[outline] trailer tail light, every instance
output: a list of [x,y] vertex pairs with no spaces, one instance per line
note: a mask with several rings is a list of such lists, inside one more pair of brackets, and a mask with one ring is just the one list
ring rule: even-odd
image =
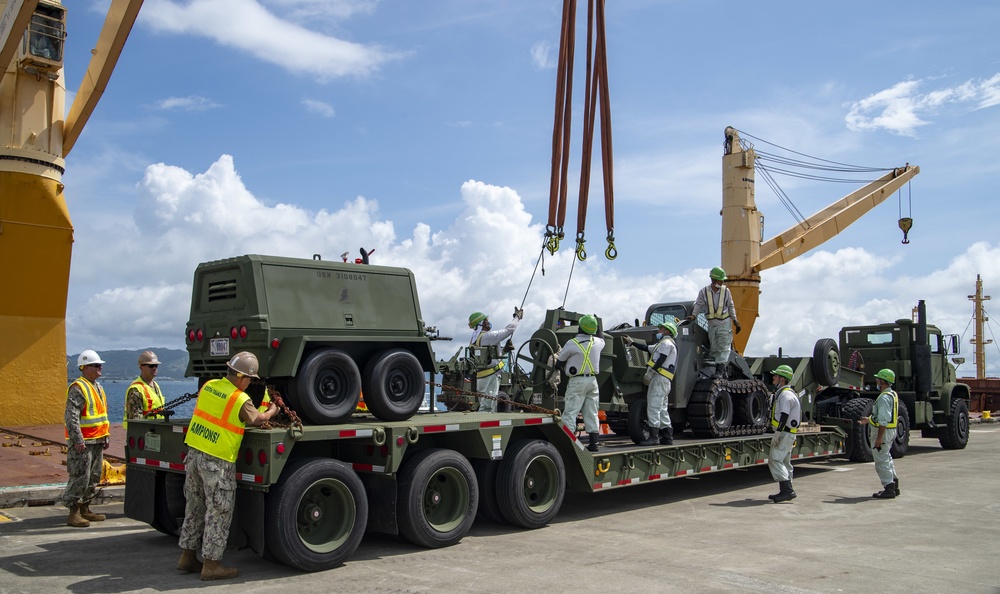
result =
[[385,458],[388,454],[388,446],[384,445],[381,445],[379,449],[380,455]]
[[140,450],[144,450],[145,448],[145,443],[144,438],[139,438],[138,443],[138,449]]
[[402,447],[404,442],[404,439],[401,435],[400,437],[397,437],[396,444],[397,442],[397,447]]
[[279,339],[275,338],[273,339],[272,339],[270,344],[271,348],[276,349],[279,347],[280,343]]
[[230,338],[235,341],[236,340],[238,336],[238,332],[236,327],[232,327],[230,331]]
[[285,447],[283,443],[278,443],[275,449],[277,454],[282,455],[280,454],[284,454],[285,450]]
[[268,461],[267,451],[265,449],[261,449],[258,454],[258,461],[261,466],[266,466]]
[[244,462],[248,465],[252,464],[253,460],[253,454],[252,449],[248,447],[244,452]]
[[188,338],[189,342],[195,342],[195,332],[193,329],[188,331]]
[[198,342],[202,341],[204,337],[203,331],[201,329],[197,329],[196,334],[196,338]]
[[366,456],[370,457],[374,455],[374,446],[370,444],[369,444],[365,446],[365,450]]
[[188,452],[185,450],[181,452],[180,458],[182,463],[185,462]]
[[130,449],[134,449],[136,444],[135,443],[135,437],[129,437],[128,442],[128,444]]
[[246,339],[248,335],[248,330],[246,326],[241,326],[239,329],[239,335],[240,339]]

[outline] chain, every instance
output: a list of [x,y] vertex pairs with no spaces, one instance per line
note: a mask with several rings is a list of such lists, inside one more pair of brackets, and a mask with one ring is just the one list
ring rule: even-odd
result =
[[473,396],[483,399],[488,399],[506,403],[512,406],[524,409],[530,412],[536,412],[551,415],[558,416],[559,412],[534,405],[525,403],[521,403],[510,400],[502,400],[498,397],[491,396],[486,394],[475,392],[438,383],[431,382],[427,382],[428,385],[438,387],[445,391],[454,392],[458,394]]
[[184,403],[197,398],[198,394],[197,392],[195,393],[187,393],[176,399],[166,403],[162,406],[144,413],[143,416],[147,418],[151,416],[161,414],[165,411],[170,410]]

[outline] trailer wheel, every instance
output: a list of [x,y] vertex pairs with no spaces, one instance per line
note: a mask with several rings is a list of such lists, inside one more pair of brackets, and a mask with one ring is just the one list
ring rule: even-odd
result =
[[314,424],[334,424],[344,421],[354,413],[359,399],[361,383],[360,373],[356,364],[347,353],[336,349],[323,349],[310,354],[301,365],[298,375],[290,385],[293,402],[301,414]]
[[817,341],[815,345],[812,359],[813,373],[818,383],[827,386],[836,386],[839,380],[840,375],[841,361],[838,343],[834,340],[829,338],[825,338]]
[[411,352],[401,349],[391,349],[383,352],[368,362],[364,372],[363,387],[366,404],[375,417],[387,421],[397,421],[409,419],[417,412],[423,402],[426,382],[423,369],[418,359]]
[[856,462],[870,462],[874,460],[871,442],[869,436],[868,426],[857,424],[858,419],[870,417],[873,405],[873,400],[866,398],[856,398],[846,402],[843,407],[843,413],[846,418],[851,420],[850,434],[847,443],[847,453],[850,460]]
[[968,443],[969,433],[969,415],[967,402],[960,398],[953,398],[951,404],[950,413],[948,418],[946,427],[940,429],[939,441],[943,449],[964,449]]
[[890,447],[890,454],[893,459],[898,459],[904,457],[908,450],[910,426],[908,410],[904,404],[900,403],[897,420],[896,435]]
[[563,462],[556,448],[550,443],[538,439],[518,441],[509,446],[501,462],[497,480],[497,494],[501,511],[505,519],[513,525],[530,529],[543,527],[555,517],[561,506],[565,493],[565,470]]
[[628,434],[634,443],[638,444],[650,437],[650,429],[648,422],[647,399],[638,399],[629,404],[627,427]]
[[735,418],[734,423],[737,425],[750,425],[754,427],[766,426],[769,421],[769,395],[762,387],[754,389],[749,393],[734,397],[735,413]]
[[477,517],[487,521],[499,524],[507,524],[499,506],[497,494],[497,479],[500,463],[499,461],[479,458],[473,460],[472,464],[476,475],[479,495],[479,500]]
[[185,475],[171,472],[158,471],[155,481],[154,506],[154,516],[150,526],[164,534],[172,536],[178,536],[184,520],[185,514],[186,500],[183,490]]
[[478,487],[475,473],[471,465],[464,456],[452,450],[436,448],[420,451],[406,462],[400,473],[399,484],[398,518],[400,533],[411,543],[431,548],[437,548],[457,544],[470,529],[475,519],[478,503]]
[[352,468],[343,462],[326,458],[307,458],[291,464],[285,468],[278,482],[266,496],[265,529],[266,548],[282,563],[304,571],[317,571],[329,569],[342,563],[356,550],[364,534],[368,519],[368,503],[363,484]]

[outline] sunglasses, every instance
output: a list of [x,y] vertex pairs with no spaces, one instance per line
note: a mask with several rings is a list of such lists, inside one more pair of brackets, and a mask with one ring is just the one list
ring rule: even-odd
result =
[[103,364],[89,364],[85,366],[88,367],[100,369],[103,367]]
[[159,364],[144,364],[145,367],[154,368],[158,368]]

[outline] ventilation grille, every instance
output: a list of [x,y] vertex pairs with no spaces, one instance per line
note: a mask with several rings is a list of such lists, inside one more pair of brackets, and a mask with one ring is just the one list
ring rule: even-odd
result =
[[226,280],[209,283],[207,293],[207,299],[209,303],[236,299],[237,295],[237,283],[235,279]]

